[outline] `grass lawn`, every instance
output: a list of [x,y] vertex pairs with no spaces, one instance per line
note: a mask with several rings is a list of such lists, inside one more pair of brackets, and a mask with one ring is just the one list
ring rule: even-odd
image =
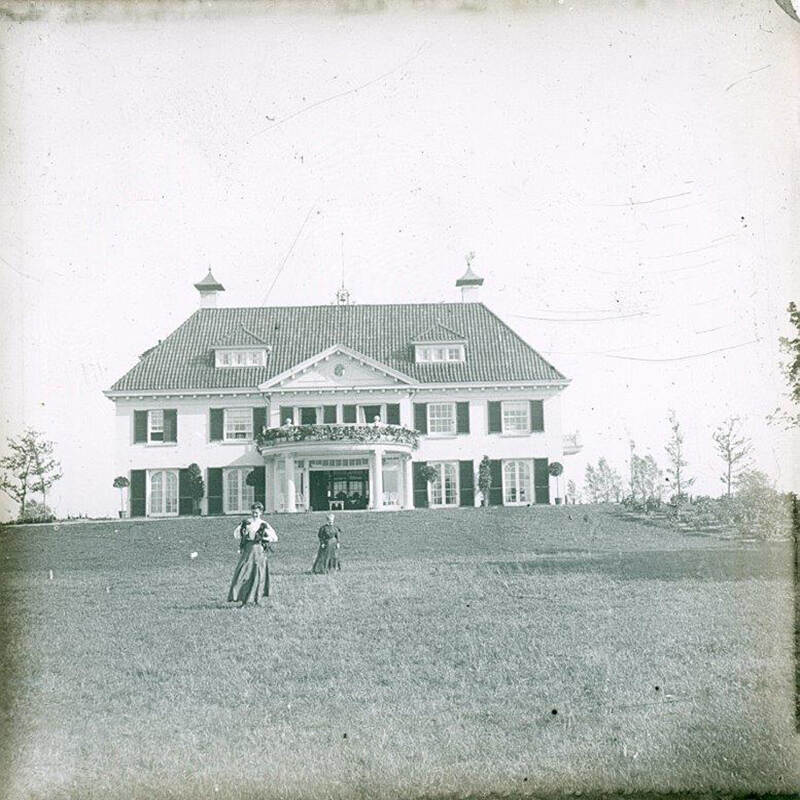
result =
[[0,536],[0,586],[6,634],[2,709],[4,786],[9,797],[181,797],[365,798],[621,791],[789,792],[800,789],[800,745],[795,734],[791,545],[745,543],[675,533],[591,508],[541,508],[338,514],[344,533],[342,573],[323,577],[309,574],[322,514],[271,516],[281,542],[271,562],[273,595],[265,608],[237,609],[223,602],[237,556],[232,519],[176,519],[6,528]]

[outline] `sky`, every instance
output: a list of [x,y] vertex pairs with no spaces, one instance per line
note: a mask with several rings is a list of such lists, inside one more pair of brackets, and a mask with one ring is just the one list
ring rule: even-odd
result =
[[[343,277],[355,303],[455,301],[466,254],[474,251],[473,269],[485,279],[480,298],[573,381],[563,395],[564,430],[579,432],[585,449],[564,464],[573,478],[602,456],[625,475],[630,439],[664,465],[670,408],[682,423],[695,492],[718,494],[722,488],[711,433],[726,417],[738,414],[755,445],[754,461],[783,489],[800,485],[799,438],[765,422],[784,392],[777,337],[790,333],[786,305],[798,296],[798,226],[800,25],[770,2],[553,3],[381,5],[381,11],[349,12],[366,4],[170,4],[151,11],[101,3],[79,17],[69,5],[0,24],[0,255],[2,407],[0,441],[32,425],[54,441],[65,474],[50,498],[58,515],[114,515],[119,495],[113,488],[113,404],[101,393],[199,306],[194,284],[210,269],[225,288],[222,305],[329,303]],[[1,496],[0,519],[11,516],[14,505]]]

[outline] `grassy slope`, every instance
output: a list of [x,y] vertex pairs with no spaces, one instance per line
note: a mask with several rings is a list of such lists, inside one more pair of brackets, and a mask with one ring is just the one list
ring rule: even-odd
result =
[[7,529],[2,537],[2,608],[20,632],[5,663],[25,668],[16,676],[10,701],[11,796],[53,797],[176,796],[372,797],[452,793],[647,790],[785,791],[800,787],[799,748],[792,740],[792,632],[789,545],[737,545],[665,532],[594,510],[585,522],[582,509],[538,508],[339,515],[345,532],[343,572],[328,576],[309,575],[320,514],[275,517],[282,544],[272,563],[274,593],[267,608],[234,609],[223,602],[236,556],[231,520],[191,519]]

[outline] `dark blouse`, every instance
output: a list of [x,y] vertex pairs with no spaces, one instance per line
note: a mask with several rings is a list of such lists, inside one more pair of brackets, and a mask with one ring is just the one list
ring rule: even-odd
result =
[[332,539],[337,539],[337,542],[342,531],[338,526],[332,525],[326,523],[319,528],[318,537],[321,544],[325,544]]

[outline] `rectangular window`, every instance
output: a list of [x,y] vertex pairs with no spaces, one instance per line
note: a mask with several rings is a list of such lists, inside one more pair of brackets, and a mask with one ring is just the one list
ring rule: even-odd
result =
[[266,364],[266,350],[262,349],[232,349],[228,350],[215,350],[215,363],[216,367],[230,367],[263,366]]
[[231,408],[225,409],[224,418],[224,438],[227,441],[240,440],[251,440],[253,437],[253,416],[252,409],[248,408]]
[[148,437],[149,441],[164,441],[164,414],[163,410],[152,410],[148,412],[149,433]]
[[313,425],[317,423],[317,407],[300,407],[300,425]]
[[223,469],[223,493],[224,513],[247,513],[255,500],[255,487],[247,485],[247,475],[254,470],[251,466],[246,468]]
[[455,403],[429,403],[427,406],[428,416],[427,425],[429,434],[456,434],[456,416]]
[[435,479],[429,482],[429,506],[436,507],[459,506],[458,477],[458,462],[434,462],[428,464],[437,471]]
[[464,348],[462,344],[456,345],[416,345],[416,362],[464,362]]
[[504,505],[527,505],[531,503],[533,498],[532,487],[532,473],[531,462],[527,460],[512,460],[503,462],[503,499]]
[[503,433],[530,433],[530,406],[528,401],[504,401],[502,404],[502,429]]

